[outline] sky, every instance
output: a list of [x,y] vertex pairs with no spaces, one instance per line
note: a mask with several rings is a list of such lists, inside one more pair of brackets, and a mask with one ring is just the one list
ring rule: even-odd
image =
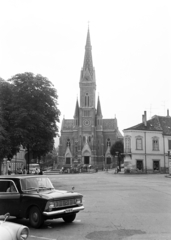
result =
[[88,26],[89,26],[92,49],[93,63],[96,74],[96,97],[100,97],[103,118],[117,118],[119,129],[123,135],[123,130],[134,125],[141,123],[144,111],[147,111],[147,121],[154,115],[166,116],[168,108],[171,116],[171,23],[171,1],[158,0],[66,0],[0,0],[0,77],[6,80],[18,73],[30,72],[41,75],[48,78],[54,85],[57,90],[58,98],[58,107],[61,112],[59,127],[60,128],[63,117],[66,119],[72,119],[74,114],[77,96],[79,100],[79,87],[80,73],[83,63],[85,48]]

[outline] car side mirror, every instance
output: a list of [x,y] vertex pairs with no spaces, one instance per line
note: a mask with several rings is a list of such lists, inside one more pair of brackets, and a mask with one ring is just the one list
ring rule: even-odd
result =
[[2,222],[4,222],[10,217],[10,213],[6,213],[4,216],[4,221]]

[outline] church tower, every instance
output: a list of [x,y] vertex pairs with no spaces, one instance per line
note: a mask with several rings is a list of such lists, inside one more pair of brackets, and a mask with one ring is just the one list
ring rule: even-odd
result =
[[71,166],[75,164],[84,165],[89,165],[101,167],[106,164],[111,165],[112,163],[112,157],[110,154],[110,147],[114,142],[123,138],[121,134],[118,129],[116,117],[115,119],[103,119],[100,100],[99,95],[97,101],[97,109],[96,106],[96,83],[95,70],[93,65],[92,50],[91,42],[90,37],[90,32],[88,28],[85,48],[85,52],[83,64],[80,75],[79,87],[80,89],[80,105],[77,98],[75,109],[74,119],[63,119],[62,124],[60,141],[59,148],[59,161],[60,165],[64,165]]

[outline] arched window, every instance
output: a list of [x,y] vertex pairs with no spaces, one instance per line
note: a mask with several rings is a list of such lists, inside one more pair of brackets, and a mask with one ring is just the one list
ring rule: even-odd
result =
[[111,146],[111,142],[109,138],[107,140],[107,148],[109,146],[110,147]]
[[85,107],[88,106],[89,106],[89,98],[88,93],[86,93],[85,98]]
[[70,147],[70,139],[67,139],[67,146]]

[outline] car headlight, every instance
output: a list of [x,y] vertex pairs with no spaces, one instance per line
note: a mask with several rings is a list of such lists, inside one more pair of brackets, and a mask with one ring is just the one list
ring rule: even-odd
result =
[[75,200],[76,205],[77,204],[81,204],[82,203],[82,199],[80,198],[76,199]]
[[55,203],[52,201],[48,201],[46,205],[45,210],[50,211],[52,211],[53,208],[55,208]]
[[29,229],[26,227],[24,227],[20,229],[19,230],[17,233],[17,240],[26,240],[28,238],[29,234]]

